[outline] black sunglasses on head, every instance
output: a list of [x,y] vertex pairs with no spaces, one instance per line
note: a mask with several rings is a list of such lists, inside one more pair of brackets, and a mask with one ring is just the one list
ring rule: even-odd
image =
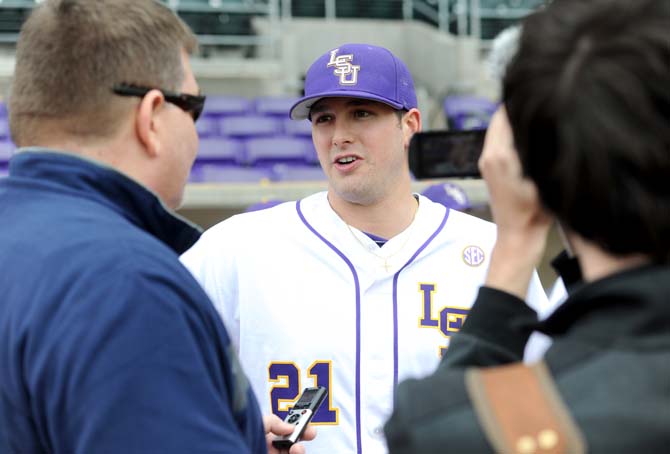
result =
[[149,92],[154,89],[160,91],[167,102],[175,105],[191,115],[193,118],[194,122],[198,120],[203,110],[206,98],[205,96],[170,92],[157,88],[150,88],[127,84],[120,84],[113,87],[113,92],[118,95],[123,96],[130,96],[143,97]]

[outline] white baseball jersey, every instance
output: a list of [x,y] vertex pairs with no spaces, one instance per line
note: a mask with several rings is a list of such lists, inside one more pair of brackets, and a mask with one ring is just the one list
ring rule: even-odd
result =
[[[382,427],[391,411],[394,386],[402,379],[425,376],[434,371],[451,336],[460,328],[484,279],[496,233],[494,224],[444,207],[422,196],[412,225],[380,248],[365,234],[346,225],[330,207],[325,191],[296,202],[285,203],[269,209],[233,216],[207,231],[182,260],[210,294],[231,335],[264,413],[274,412],[283,419],[303,388],[318,385],[328,388],[328,396],[312,420],[318,427],[318,437],[306,446],[310,454],[387,453]],[[536,275],[527,299],[533,306],[546,305],[546,297]]]

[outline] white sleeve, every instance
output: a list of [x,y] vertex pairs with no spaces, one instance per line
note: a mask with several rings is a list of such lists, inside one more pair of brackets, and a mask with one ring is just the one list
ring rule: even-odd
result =
[[180,257],[181,262],[192,274],[209,296],[221,318],[235,348],[239,351],[239,307],[235,243],[234,222],[232,218],[223,221],[205,232],[194,246],[193,246]]
[[[528,305],[536,311],[539,319],[544,319],[553,311],[554,307],[550,302],[542,286],[537,272],[534,272],[526,299]],[[539,361],[544,355],[546,351],[551,345],[552,342],[551,338],[542,333],[534,331],[531,335],[526,345],[524,353],[524,363],[533,363]]]
[[555,281],[550,290],[549,295],[549,301],[552,312],[566,300],[568,296],[567,290],[564,283],[563,279],[559,276]]
[[539,318],[542,319],[549,309],[549,304],[548,299],[540,280],[536,270],[534,271],[531,279],[526,297],[526,301],[528,305],[537,312]]

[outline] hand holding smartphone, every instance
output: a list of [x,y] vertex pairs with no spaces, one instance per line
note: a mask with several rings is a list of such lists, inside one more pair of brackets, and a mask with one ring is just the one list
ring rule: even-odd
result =
[[479,129],[477,130],[457,130],[420,132],[415,134],[410,142],[409,157],[410,170],[417,179],[443,178],[453,177],[458,178],[468,177],[481,178],[478,166],[478,160],[482,152],[486,130]]

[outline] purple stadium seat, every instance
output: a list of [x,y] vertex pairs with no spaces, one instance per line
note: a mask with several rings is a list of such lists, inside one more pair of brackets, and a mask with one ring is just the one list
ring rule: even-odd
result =
[[255,109],[257,114],[262,115],[270,115],[288,119],[288,114],[289,110],[298,98],[292,97],[269,96],[267,97],[260,97],[255,100]]
[[222,118],[219,123],[219,131],[223,136],[234,137],[264,137],[271,136],[283,133],[282,123],[278,118],[251,115],[245,116],[234,116]]
[[258,183],[262,181],[269,181],[271,176],[270,170],[261,168],[251,168],[227,165],[219,165],[211,163],[199,166],[198,177],[202,182],[206,182],[237,183],[241,182]]
[[238,139],[224,138],[204,138],[199,140],[199,147],[196,159],[203,162],[214,162],[235,164],[240,162],[244,154],[244,148],[243,141]]
[[252,138],[247,140],[245,150],[246,151],[243,163],[252,166],[276,163],[281,162],[306,163],[306,157],[312,148],[312,143],[310,139],[282,136],[277,137],[257,138]]
[[497,108],[498,104],[487,99],[478,97],[466,96],[447,96],[444,101],[444,113],[451,129],[461,130],[468,129],[483,129],[487,128],[491,117]]
[[203,115],[208,116],[244,115],[253,113],[253,101],[247,98],[239,96],[219,95],[208,95],[204,108]]
[[272,176],[275,181],[319,181],[326,180],[326,176],[320,166],[298,165],[293,165],[282,163],[278,164],[275,164],[272,168],[273,175]]
[[218,135],[218,122],[215,117],[207,116],[202,116],[196,123],[196,129],[198,133],[199,137],[207,137],[214,136]]
[[293,120],[289,118],[284,120],[284,127],[286,134],[294,136],[300,136],[311,137],[312,133],[312,126],[310,120]]
[[310,137],[309,142],[310,140],[310,146],[306,153],[305,157],[305,161],[308,165],[319,166],[320,164],[316,150]]
[[202,164],[196,161],[192,166],[188,177],[188,183],[197,183],[202,182],[201,169]]
[[4,139],[9,137],[10,134],[8,120],[6,117],[0,116],[0,138]]
[[0,178],[2,178],[8,176],[8,168],[4,165],[0,164]]
[[13,154],[15,149],[15,145],[11,142],[7,141],[2,141],[0,144],[0,164],[8,162]]

